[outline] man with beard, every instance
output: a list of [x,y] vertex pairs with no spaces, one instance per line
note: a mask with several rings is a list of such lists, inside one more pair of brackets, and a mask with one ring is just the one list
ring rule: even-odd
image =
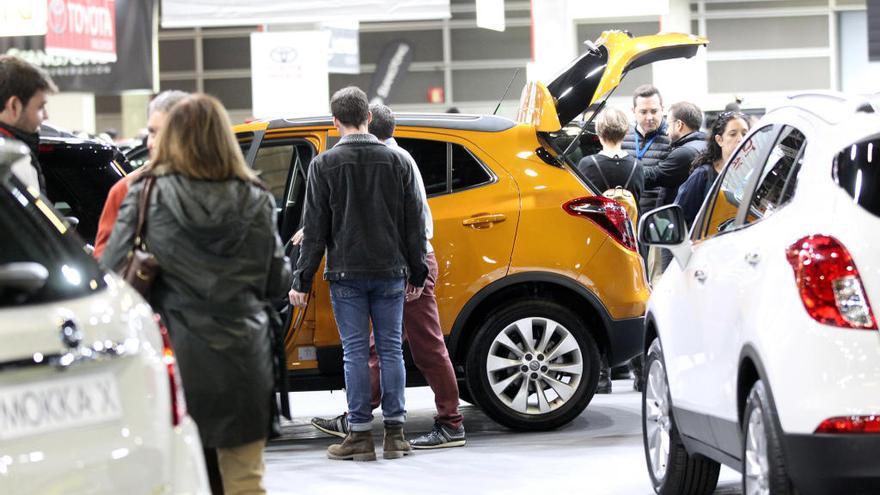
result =
[[49,118],[46,108],[49,96],[58,90],[51,78],[45,71],[15,56],[0,55],[0,120],[0,137],[19,140],[25,143],[31,151],[31,162],[21,161],[13,165],[12,170],[19,179],[29,186],[39,189],[45,195],[45,180],[38,159],[40,125]]

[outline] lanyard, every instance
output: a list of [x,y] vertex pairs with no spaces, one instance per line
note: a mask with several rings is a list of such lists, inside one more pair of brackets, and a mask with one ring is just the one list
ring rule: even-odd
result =
[[655,138],[656,138],[657,134],[651,137],[651,139],[646,142],[644,148],[640,148],[639,143],[639,135],[636,131],[635,136],[636,154],[637,160],[641,160],[648,150],[653,143]]

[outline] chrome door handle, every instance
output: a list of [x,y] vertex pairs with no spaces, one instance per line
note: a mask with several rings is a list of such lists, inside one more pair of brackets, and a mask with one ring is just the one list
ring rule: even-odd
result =
[[758,253],[750,252],[752,253],[747,253],[745,256],[745,261],[749,264],[753,266],[756,266],[760,261],[760,256]]
[[484,215],[481,215],[468,218],[462,221],[462,225],[474,228],[486,228],[493,224],[502,222],[506,220],[506,216],[503,214],[488,214]]
[[702,269],[698,269],[694,271],[694,277],[698,282],[703,283],[707,280],[707,275]]

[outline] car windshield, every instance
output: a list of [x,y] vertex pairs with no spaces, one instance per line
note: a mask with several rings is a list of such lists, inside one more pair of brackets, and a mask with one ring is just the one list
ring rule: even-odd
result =
[[0,244],[0,307],[45,303],[83,296],[104,288],[103,272],[95,261],[84,251],[82,240],[65,225],[58,214],[44,200],[33,196],[13,175],[7,174],[0,182],[0,230],[3,240]]
[[855,143],[840,151],[834,161],[833,176],[837,184],[859,205],[873,215],[880,216],[880,167],[880,135]]

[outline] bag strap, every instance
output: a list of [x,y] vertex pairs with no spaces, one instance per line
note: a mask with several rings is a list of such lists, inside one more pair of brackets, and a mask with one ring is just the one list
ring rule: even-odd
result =
[[605,177],[600,165],[598,163],[594,155],[589,156],[595,165],[602,179],[605,184],[605,186],[604,190],[606,190],[610,189],[610,187],[606,177]]
[[630,173],[624,186],[623,187],[624,189],[628,189],[628,187],[633,176],[637,165],[638,165],[636,160],[634,160],[633,163]]
[[134,241],[134,247],[144,246],[143,244],[145,233],[147,210],[149,206],[149,199],[156,177],[151,174],[144,179],[145,182],[144,187],[139,198],[138,217]]

